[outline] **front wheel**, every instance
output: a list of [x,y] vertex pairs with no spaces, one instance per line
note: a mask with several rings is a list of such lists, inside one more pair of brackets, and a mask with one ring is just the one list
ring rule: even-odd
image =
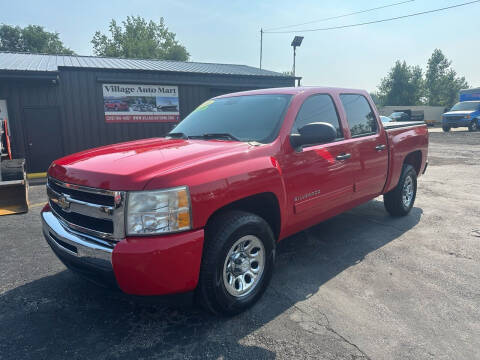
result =
[[475,119],[469,124],[468,129],[471,133],[472,132],[478,131],[478,123],[476,119]]
[[230,316],[240,313],[254,304],[263,294],[272,276],[275,256],[275,239],[270,227],[260,216],[241,211],[231,211],[218,216],[212,221],[207,230],[200,274],[199,282],[196,292],[197,299],[202,306],[213,313]]
[[450,127],[448,126],[444,126],[446,125],[442,126],[442,130],[445,132],[449,132],[450,131]]
[[410,165],[404,165],[398,184],[394,189],[384,195],[384,206],[389,214],[396,217],[407,215],[413,207],[416,196],[417,188],[417,174],[414,168]]

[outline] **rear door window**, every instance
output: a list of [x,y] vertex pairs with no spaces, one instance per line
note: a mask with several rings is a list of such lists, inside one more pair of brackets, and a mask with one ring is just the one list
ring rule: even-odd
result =
[[355,137],[371,135],[377,133],[377,121],[373,111],[365,96],[358,94],[343,94],[339,96],[346,113],[347,120],[351,133],[352,137]]

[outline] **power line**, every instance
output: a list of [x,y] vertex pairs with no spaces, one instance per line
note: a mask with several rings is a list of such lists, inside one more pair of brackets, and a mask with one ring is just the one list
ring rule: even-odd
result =
[[292,33],[307,32],[322,31],[340,29],[346,28],[355,27],[366,25],[391,21],[405,18],[437,12],[468,5],[480,2],[480,0],[477,0],[468,2],[441,8],[420,12],[405,15],[401,16],[384,19],[366,22],[339,26],[323,28],[311,29],[296,30],[282,31],[267,31],[263,30],[263,33]]
[[330,17],[310,21],[302,23],[283,26],[265,29],[264,32],[267,32],[273,30],[277,30],[282,29],[299,26],[305,25],[313,23],[325,21],[330,20],[337,19],[354,15],[368,12],[385,8],[400,5],[406,3],[416,1],[414,0],[408,0],[406,1],[399,2],[372,8],[363,10],[349,13],[347,14]]

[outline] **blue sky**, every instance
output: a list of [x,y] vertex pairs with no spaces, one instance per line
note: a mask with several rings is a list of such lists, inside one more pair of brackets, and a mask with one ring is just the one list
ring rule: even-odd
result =
[[[401,0],[341,1],[337,0],[297,1],[276,0],[272,1],[188,1],[184,0],[162,1],[90,1],[33,1],[17,0],[0,3],[0,22],[15,25],[39,24],[51,31],[58,31],[65,44],[79,54],[92,55],[91,39],[96,29],[106,33],[111,17],[121,21],[128,15],[139,15],[148,19],[158,20],[162,15],[171,30],[177,34],[177,39],[187,47],[193,61],[246,64],[258,67],[259,59],[259,31],[261,27],[265,28],[299,23],[389,4]],[[471,86],[480,86],[480,54],[479,37],[480,2],[472,5],[436,13],[395,21],[347,29],[305,33],[304,43],[297,51],[297,75],[303,76],[305,85],[341,86],[374,90],[397,59],[406,60],[408,64],[417,64],[425,68],[427,60],[434,49],[439,47],[453,62],[453,66],[458,73],[466,77]],[[385,18],[457,4],[468,0],[418,0],[405,4],[339,19],[307,25],[298,29],[342,25]],[[290,44],[294,34],[264,34],[263,67],[274,71],[286,71],[292,68],[292,50]]]

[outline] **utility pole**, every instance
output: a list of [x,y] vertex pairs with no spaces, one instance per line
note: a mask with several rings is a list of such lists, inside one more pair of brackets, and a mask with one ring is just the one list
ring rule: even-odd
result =
[[261,28],[260,33],[260,63],[259,68],[262,69],[262,60],[263,44],[263,28]]

